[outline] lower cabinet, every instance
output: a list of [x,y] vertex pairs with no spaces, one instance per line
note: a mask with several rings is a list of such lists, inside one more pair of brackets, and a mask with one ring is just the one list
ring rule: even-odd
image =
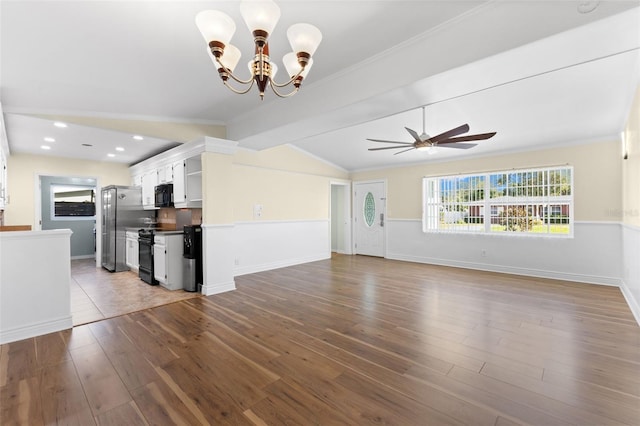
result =
[[154,238],[154,278],[164,287],[170,290],[177,290],[183,288],[183,234],[170,234],[166,235],[160,234],[156,234]]
[[125,255],[126,261],[126,265],[130,268],[134,270],[139,270],[139,257],[138,232],[126,232],[126,251]]

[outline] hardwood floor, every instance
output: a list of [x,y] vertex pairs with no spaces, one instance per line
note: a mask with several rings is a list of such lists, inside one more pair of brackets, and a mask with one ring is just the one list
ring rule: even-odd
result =
[[141,281],[135,271],[130,271],[111,273],[102,268],[96,268],[94,259],[71,260],[71,309],[73,325],[75,326],[171,303],[199,296],[195,293],[179,290],[171,291],[159,286],[151,286]]
[[640,425],[640,331],[618,288],[530,278],[416,264],[367,257],[338,255],[328,260],[235,278],[238,290],[214,296],[194,298],[93,323],[62,332],[0,346],[0,424],[139,425],[151,424],[280,425],[429,425],[452,424],[489,425]]

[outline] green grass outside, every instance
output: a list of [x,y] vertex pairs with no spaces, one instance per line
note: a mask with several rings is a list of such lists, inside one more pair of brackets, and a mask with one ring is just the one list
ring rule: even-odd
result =
[[[480,224],[445,224],[441,223],[440,225],[441,229],[452,230],[470,231],[474,230],[481,231],[484,229],[484,225]],[[569,224],[551,224],[549,227],[549,234],[569,234],[570,228]],[[547,225],[542,224],[540,225],[534,225],[532,230],[528,233],[539,234],[547,234]],[[497,224],[491,224],[491,231],[496,233],[507,232],[504,226]]]

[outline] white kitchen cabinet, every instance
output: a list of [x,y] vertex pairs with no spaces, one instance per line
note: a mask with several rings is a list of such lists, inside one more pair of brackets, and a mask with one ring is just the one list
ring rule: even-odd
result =
[[173,182],[174,177],[173,176],[173,164],[167,164],[169,165],[162,166],[157,169],[157,176],[158,174],[157,183],[160,184],[165,183],[169,183]]
[[142,187],[142,179],[143,175],[142,174],[132,175],[132,185],[138,187]]
[[185,169],[186,160],[181,160],[173,163],[173,183],[174,203],[175,207],[188,207],[187,202],[186,190]]
[[201,156],[197,156],[186,159],[185,163],[185,170],[187,206],[190,207],[202,207],[202,169]]
[[197,208],[202,207],[202,169],[200,156],[195,156],[184,160],[173,163],[173,171],[174,177],[173,186],[175,207],[180,208]]
[[155,187],[157,184],[157,171],[154,169],[147,172],[143,174],[142,179],[142,189],[143,209],[156,209],[155,204]]
[[132,269],[137,270],[139,269],[139,256],[138,233],[134,232],[126,231],[126,262],[127,266]]
[[164,287],[170,290],[177,290],[183,288],[183,234],[170,234],[156,233],[154,240],[154,278]]

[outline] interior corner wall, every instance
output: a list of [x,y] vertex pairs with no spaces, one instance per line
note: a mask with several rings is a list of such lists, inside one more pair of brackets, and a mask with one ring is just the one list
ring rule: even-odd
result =
[[621,140],[621,153],[626,151],[627,159],[623,160],[621,171],[623,184],[622,191],[623,205],[618,214],[622,222],[623,268],[623,275],[621,289],[639,325],[640,323],[640,261],[640,215],[640,165],[640,84],[637,89],[632,107]]
[[107,162],[99,162],[56,157],[21,154],[13,154],[8,157],[7,178],[9,201],[5,208],[5,225],[30,225],[36,230],[35,215],[35,196],[37,175],[87,177],[97,178],[100,186],[112,185],[129,185],[131,181],[130,173],[127,165]]
[[331,253],[330,238],[330,218],[331,180],[345,179],[346,173],[290,147],[283,146],[263,151],[240,151],[234,158],[232,185],[233,190],[234,226],[233,250],[235,254],[235,276],[330,258]]
[[[386,258],[525,275],[618,286],[622,276],[622,260],[621,228],[617,213],[622,207],[620,166],[622,160],[619,140],[598,143],[568,146],[531,152],[523,152],[490,157],[478,157],[466,160],[425,164],[408,167],[353,173],[353,181],[386,178],[388,183],[387,196]],[[449,234],[423,233],[421,225],[422,177],[521,168],[534,168],[568,163],[574,167],[574,235],[570,239],[539,236],[524,236]]]

